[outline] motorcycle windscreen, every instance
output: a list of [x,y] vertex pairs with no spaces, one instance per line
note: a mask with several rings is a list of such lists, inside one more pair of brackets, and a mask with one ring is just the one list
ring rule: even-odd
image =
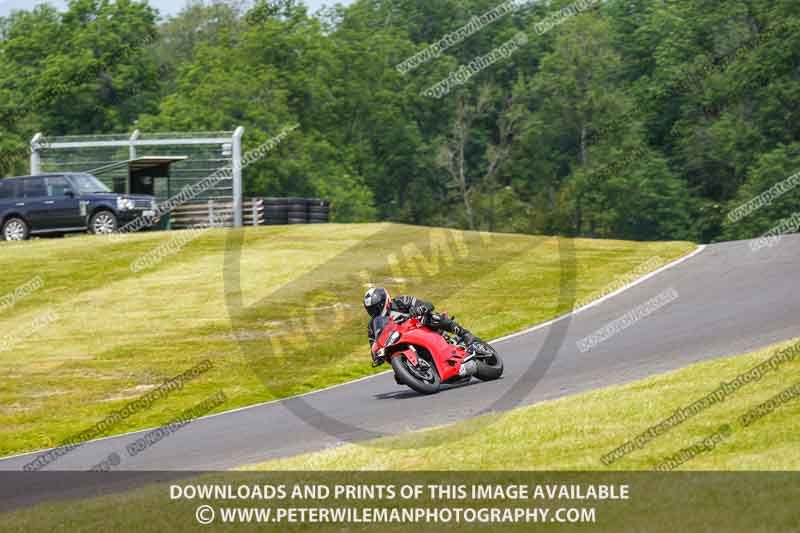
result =
[[389,317],[385,316],[378,316],[373,319],[370,327],[373,334],[373,338],[377,341],[379,340],[381,336],[384,329],[389,322]]

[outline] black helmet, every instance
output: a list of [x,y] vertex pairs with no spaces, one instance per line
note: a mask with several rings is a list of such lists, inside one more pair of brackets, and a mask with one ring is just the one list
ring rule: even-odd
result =
[[388,315],[391,298],[389,292],[385,288],[379,287],[369,289],[364,298],[364,306],[369,315],[374,318],[380,315]]

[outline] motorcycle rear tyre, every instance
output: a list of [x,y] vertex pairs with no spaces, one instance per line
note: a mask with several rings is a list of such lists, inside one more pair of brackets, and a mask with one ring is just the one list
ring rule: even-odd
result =
[[490,381],[498,379],[502,376],[504,369],[504,365],[502,360],[499,355],[496,354],[491,357],[486,359],[479,359],[477,362],[477,369],[475,377],[483,381]]

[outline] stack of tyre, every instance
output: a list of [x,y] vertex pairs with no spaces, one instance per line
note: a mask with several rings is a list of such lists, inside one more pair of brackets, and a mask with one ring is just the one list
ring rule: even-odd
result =
[[308,215],[310,224],[315,224],[328,223],[330,220],[330,201],[322,199],[310,199],[308,202]]
[[295,224],[308,224],[308,200],[304,198],[287,198],[288,208],[288,224],[292,225]]
[[311,224],[328,223],[330,219],[330,201],[322,199],[291,198],[264,198],[264,221],[265,225]]
[[264,210],[264,225],[284,225],[288,224],[288,198],[263,198]]

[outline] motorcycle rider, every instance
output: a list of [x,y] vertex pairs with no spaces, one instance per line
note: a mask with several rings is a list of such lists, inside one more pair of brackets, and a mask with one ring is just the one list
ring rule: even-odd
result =
[[[381,316],[388,316],[392,313],[408,316],[422,317],[423,323],[432,330],[439,332],[448,332],[461,337],[467,347],[481,341],[451,318],[445,315],[434,312],[434,305],[430,302],[422,300],[412,296],[402,296],[392,299],[388,290],[382,287],[368,289],[364,299],[364,307],[372,319]],[[370,345],[376,341],[376,335],[373,326],[373,320],[370,320],[368,327],[368,334]]]

